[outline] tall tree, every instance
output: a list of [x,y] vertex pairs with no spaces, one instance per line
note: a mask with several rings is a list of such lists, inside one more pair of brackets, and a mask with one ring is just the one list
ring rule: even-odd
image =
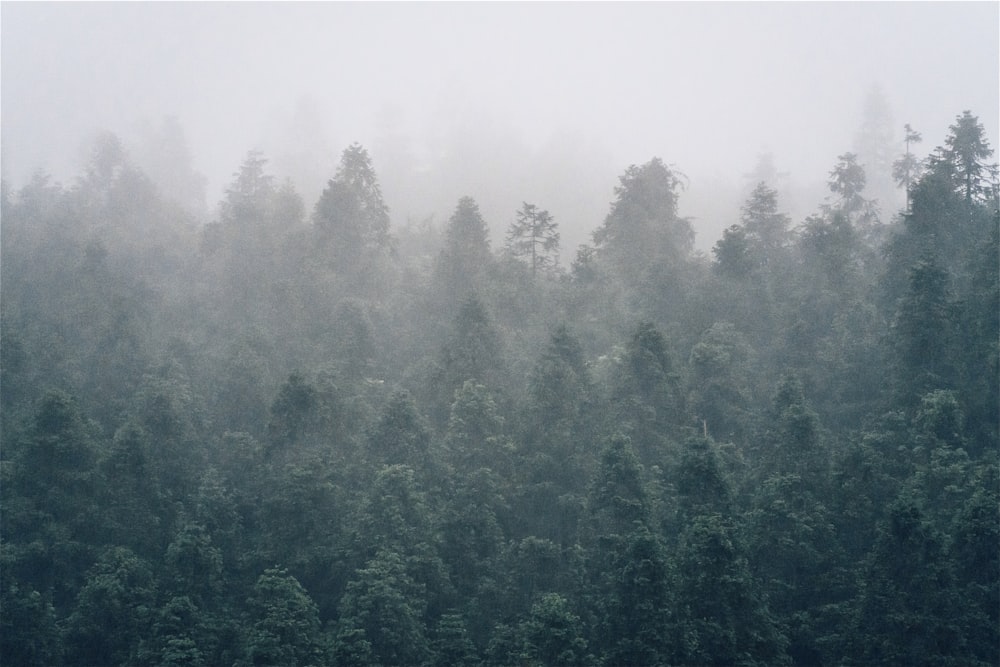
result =
[[862,110],[862,123],[855,136],[854,145],[856,154],[868,177],[868,188],[878,201],[888,204],[887,198],[892,192],[892,164],[893,126],[891,108],[880,85],[876,84],[869,89],[865,97]]
[[560,238],[557,225],[548,211],[539,209],[536,205],[525,202],[516,213],[516,218],[508,230],[507,241],[507,250],[512,256],[527,259],[531,268],[532,278],[536,277],[539,271],[550,271],[555,268],[557,262]]
[[128,549],[116,547],[107,549],[88,574],[87,581],[79,593],[75,609],[67,620],[67,645],[71,653],[80,664],[103,665],[138,664],[141,644],[149,634],[155,600],[155,583],[150,565]]
[[892,330],[892,343],[895,360],[896,379],[895,388],[897,396],[904,406],[914,406],[921,396],[934,389],[945,389],[954,387],[954,307],[952,301],[949,274],[940,265],[934,255],[925,255],[923,259],[911,269],[909,276],[909,289],[899,304]]
[[679,392],[679,375],[674,368],[664,335],[650,322],[640,322],[627,342],[625,353],[615,378],[612,398],[616,416],[626,434],[630,436],[642,461],[647,464],[655,463],[663,455],[667,437],[678,423],[682,398]]
[[833,205],[829,207],[831,212],[839,212],[846,216],[851,223],[869,226],[878,222],[878,206],[875,200],[866,199],[863,195],[866,188],[867,176],[864,168],[858,161],[857,155],[849,152],[838,156],[838,162],[830,173],[828,187],[835,197]]
[[337,639],[334,654],[337,664],[350,665],[418,665],[430,657],[430,646],[423,620],[426,605],[424,588],[409,575],[403,558],[392,549],[383,549],[356,572],[340,602]]
[[898,187],[904,188],[906,195],[906,212],[910,212],[910,190],[913,183],[920,177],[921,163],[911,151],[911,144],[916,144],[922,142],[922,134],[913,129],[908,122],[904,127],[904,133],[905,153],[893,162],[893,177]]
[[470,290],[475,290],[481,286],[481,280],[492,261],[489,242],[489,231],[477,204],[473,198],[467,196],[460,199],[449,221],[445,231],[444,246],[439,254],[435,268],[436,276],[449,296],[457,301],[465,297]]
[[678,215],[678,192],[683,186],[682,175],[665,165],[660,158],[655,158],[641,166],[631,165],[620,178],[620,183],[615,189],[615,200],[602,226],[593,233],[599,256],[606,259],[615,275],[620,276],[626,286],[634,290],[633,297],[644,307],[656,310],[666,316],[676,316],[676,307],[683,302],[683,293],[680,289],[683,265],[693,248],[694,234],[690,221]]
[[948,177],[956,190],[964,195],[966,202],[983,201],[996,197],[996,187],[997,171],[996,165],[987,162],[994,152],[990,146],[983,127],[978,118],[967,110],[957,117],[953,125],[949,126],[950,134],[946,137],[944,146],[937,148],[930,158],[930,168]]
[[277,191],[274,177],[264,170],[268,161],[259,150],[250,150],[238,170],[233,176],[234,180],[225,191],[226,196],[221,205],[220,218],[223,223],[244,224],[262,220],[269,212],[271,201]]
[[366,254],[387,249],[390,244],[389,228],[390,224],[389,210],[383,199],[380,187],[368,153],[360,144],[355,143],[344,150],[336,175],[329,180],[313,211],[313,220],[320,242],[328,249],[336,266],[345,273],[366,262]]
[[453,322],[452,331],[441,348],[439,361],[430,380],[431,384],[433,408],[432,415],[435,422],[443,426],[446,422],[456,391],[468,380],[475,380],[493,391],[500,390],[504,365],[500,333],[482,302],[477,296],[471,295],[462,304]]
[[285,570],[273,567],[262,573],[255,584],[249,602],[249,613],[246,651],[253,665],[272,665],[307,666],[323,663],[323,648],[317,607],[307,592],[292,575]]
[[902,499],[893,504],[888,518],[881,527],[863,572],[851,644],[854,659],[865,664],[963,664],[962,631],[958,624],[960,603],[955,594],[953,566],[944,550],[942,536],[926,522],[920,509],[912,502]]

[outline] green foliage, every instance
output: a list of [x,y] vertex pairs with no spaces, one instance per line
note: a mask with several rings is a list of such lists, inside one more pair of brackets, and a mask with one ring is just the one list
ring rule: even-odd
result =
[[677,592],[682,642],[678,663],[688,665],[720,664],[733,665],[781,665],[789,662],[786,652],[787,641],[751,575],[738,534],[731,522],[716,514],[703,514],[694,518],[683,534],[679,557],[679,569],[684,573]]
[[579,617],[573,613],[567,600],[557,593],[546,593],[532,607],[529,617],[521,623],[518,634],[523,638],[524,644],[522,655],[529,665],[562,666],[566,667],[585,664],[587,645],[582,635],[583,628]]
[[6,664],[43,667],[60,663],[62,646],[55,609],[37,590],[23,589],[5,572],[0,598],[3,610],[0,620],[0,661]]
[[596,523],[595,529],[599,535],[625,535],[632,531],[635,525],[644,526],[649,520],[649,502],[642,480],[642,468],[628,438],[621,436],[612,437],[602,454],[597,475],[592,485],[589,502],[589,509]]
[[470,290],[475,291],[481,287],[481,282],[492,261],[489,242],[489,231],[476,202],[470,197],[462,197],[458,202],[455,210],[449,220],[445,233],[444,246],[439,254],[435,268],[436,276],[445,295],[457,301],[462,301]]
[[407,573],[403,558],[394,550],[382,550],[362,568],[358,570],[348,586],[340,604],[340,618],[335,651],[335,658],[338,664],[370,664],[403,665],[420,664],[430,656],[430,645],[422,618],[426,604],[423,587],[416,583]]
[[876,185],[886,168],[877,122],[831,173],[831,199],[797,226],[783,213],[766,167],[710,259],[694,251],[691,222],[679,216],[682,176],[657,158],[626,170],[592,247],[581,246],[568,276],[542,266],[555,250],[552,217],[526,204],[513,238],[532,265],[490,251],[490,234],[474,200],[462,197],[446,226],[410,225],[396,253],[376,173],[364,148],[350,146],[306,223],[304,201],[251,151],[226,191],[215,221],[200,227],[134,165],[122,140],[102,135],[81,177],[66,189],[40,174],[17,192],[3,184],[0,277],[0,660],[3,664],[198,665],[644,665],[997,664],[1000,586],[996,407],[1000,393],[999,241],[990,150],[976,117],[964,113],[922,173],[906,162],[910,207],[878,226],[865,179]]
[[967,110],[956,118],[955,124],[949,126],[950,134],[946,137],[944,146],[937,148],[930,160],[930,169],[941,174],[950,180],[954,189],[964,195],[966,202],[995,200],[996,194],[992,181],[996,180],[996,165],[985,162],[994,154],[985,135],[985,131],[978,119]]
[[901,500],[890,509],[888,519],[880,530],[865,570],[857,611],[855,634],[852,642],[857,660],[865,664],[960,664],[962,659],[962,630],[958,624],[959,614],[951,564],[946,558],[941,538],[924,520],[919,508]]
[[155,605],[155,582],[150,565],[126,548],[118,547],[107,550],[89,572],[86,583],[79,592],[74,610],[67,620],[66,641],[68,652],[83,664],[126,665],[141,664],[139,652],[143,641],[149,634]]
[[251,665],[275,665],[306,666],[324,664],[323,649],[317,607],[309,595],[296,579],[280,568],[269,568],[258,578],[248,602],[250,626],[247,633],[247,656]]
[[337,174],[328,183],[313,212],[313,221],[323,242],[330,247],[335,261],[347,263],[345,269],[359,264],[359,254],[370,248],[385,247],[389,242],[389,221],[388,208],[384,202],[379,184],[367,151],[360,144],[354,143],[343,151]]
[[900,303],[893,326],[893,336],[897,379],[902,405],[913,406],[916,398],[931,390],[954,387],[954,363],[951,343],[954,337],[954,321],[948,274],[938,263],[934,256],[927,256],[910,269],[909,290]]

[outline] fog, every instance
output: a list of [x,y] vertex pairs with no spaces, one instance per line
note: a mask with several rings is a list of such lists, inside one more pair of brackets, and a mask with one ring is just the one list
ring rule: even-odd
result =
[[963,109],[978,114],[993,146],[998,137],[998,4],[991,3],[5,3],[2,8],[2,176],[12,188],[21,187],[38,168],[67,184],[79,173],[99,130],[119,134],[139,162],[152,160],[149,137],[170,117],[180,123],[193,167],[206,176],[205,214],[209,218],[248,149],[262,149],[278,179],[290,178],[311,208],[347,144],[360,141],[372,155],[395,226],[429,218],[443,222],[461,195],[475,196],[494,235],[501,235],[523,200],[549,209],[562,227],[564,257],[604,220],[617,178],[627,166],[659,156],[689,179],[680,211],[694,220],[698,247],[707,250],[737,217],[758,160],[768,154],[783,177],[783,204],[797,222],[823,202],[825,180],[838,155],[853,149],[866,97],[876,87],[882,91],[902,153],[902,125],[908,122],[927,138],[918,148],[926,155]]

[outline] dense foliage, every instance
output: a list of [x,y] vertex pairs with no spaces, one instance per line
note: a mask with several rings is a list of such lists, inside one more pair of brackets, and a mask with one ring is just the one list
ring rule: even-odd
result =
[[908,209],[891,216],[865,195],[865,169],[851,152],[830,173],[830,199],[795,226],[768,182],[756,186],[709,258],[694,251],[692,224],[677,213],[684,178],[658,158],[624,171],[605,222],[567,270],[558,265],[558,219],[532,203],[519,210],[504,252],[491,250],[489,228],[473,198],[461,198],[446,226],[391,229],[375,170],[364,147],[351,145],[311,213],[290,184],[279,184],[258,152],[248,154],[209,225],[158,191],[111,135],[98,142],[90,168],[68,188],[40,176],[18,191],[2,191],[2,663],[12,665],[995,665],[1000,663],[1000,529],[997,456],[1000,359],[997,192],[989,147],[977,119],[966,111],[926,164],[904,154],[899,181],[908,187]]

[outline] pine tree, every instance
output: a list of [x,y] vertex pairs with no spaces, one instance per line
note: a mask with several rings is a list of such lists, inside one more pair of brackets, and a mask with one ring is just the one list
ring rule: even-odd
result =
[[514,257],[527,259],[531,270],[532,277],[535,278],[539,272],[553,270],[556,266],[559,247],[559,234],[557,225],[548,211],[539,209],[536,205],[525,202],[517,212],[515,221],[508,230],[507,243],[507,251]]

